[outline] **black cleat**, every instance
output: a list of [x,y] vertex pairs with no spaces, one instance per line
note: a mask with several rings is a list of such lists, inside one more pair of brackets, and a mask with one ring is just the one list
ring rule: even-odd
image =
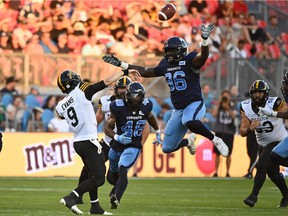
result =
[[246,204],[246,205],[250,207],[254,207],[254,206],[257,201],[257,196],[256,196],[252,194],[250,195],[242,201]]
[[280,202],[280,204],[276,207],[279,208],[286,208],[288,205],[288,197],[283,197]]
[[247,174],[242,177],[249,179],[252,179],[253,177],[252,173],[248,172]]
[[98,201],[97,203],[93,204],[90,209],[89,212],[89,214],[93,214],[104,215],[113,215],[112,213],[105,211],[100,205]]
[[117,198],[115,194],[114,194],[110,196],[111,209],[117,209],[117,208],[120,204],[120,203]]
[[77,206],[74,199],[73,199],[72,195],[68,195],[64,197],[60,200],[60,203],[70,209],[74,214],[78,215],[82,215],[83,213]]

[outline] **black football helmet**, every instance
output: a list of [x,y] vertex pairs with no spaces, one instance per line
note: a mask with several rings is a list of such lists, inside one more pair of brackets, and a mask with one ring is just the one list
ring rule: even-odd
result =
[[127,88],[128,85],[132,82],[130,78],[128,76],[124,76],[120,78],[115,82],[114,89],[114,93],[117,99],[124,99],[125,95],[125,92],[127,91],[118,91],[119,88]]
[[71,92],[81,81],[81,79],[79,75],[74,72],[70,70],[65,70],[58,76],[57,80],[57,84],[60,89],[62,92],[67,94]]
[[[251,95],[252,103],[253,103],[257,106],[261,106],[265,105],[266,102],[269,96],[269,92],[270,88],[268,84],[263,80],[256,80],[251,86],[249,91],[250,97]],[[253,94],[253,93],[257,91],[260,92],[264,92],[264,94],[263,98],[254,97]]]
[[128,86],[126,93],[126,101],[131,108],[134,109],[138,109],[142,102],[143,102],[145,95],[145,90],[143,85],[139,82],[131,82]]
[[187,48],[188,50],[187,44],[185,40],[179,37],[175,36],[171,37],[165,42],[163,49],[163,55],[164,57],[168,62],[173,64],[177,62],[183,58],[187,53]]

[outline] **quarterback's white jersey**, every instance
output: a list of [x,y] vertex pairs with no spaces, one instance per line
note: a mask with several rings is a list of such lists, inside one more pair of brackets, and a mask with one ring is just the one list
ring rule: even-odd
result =
[[[257,141],[259,145],[264,146],[265,146],[272,142],[281,141],[287,137],[287,132],[283,123],[283,119],[279,118],[265,116],[260,116],[252,110],[252,101],[251,99],[247,99],[241,103],[242,109],[242,111],[244,111],[246,117],[251,121],[255,120],[259,120],[260,121],[260,125],[256,128],[255,132]],[[278,97],[269,97],[267,101],[266,100],[265,108],[269,108],[269,109],[273,110],[273,107]]]
[[[105,95],[100,98],[100,104],[101,104],[99,108],[101,108],[102,111],[104,115],[104,121],[106,121],[110,115],[111,111],[110,113],[110,103],[112,102],[111,99],[112,95]],[[111,143],[112,138],[111,138],[105,134],[103,139],[108,146],[110,146],[110,141]]]
[[74,133],[74,141],[80,141],[89,140],[93,141],[97,140],[97,125],[95,113],[91,101],[87,100],[84,93],[80,88],[79,90],[79,84],[75,89],[70,92],[66,97],[57,104],[56,109],[59,115],[65,118],[69,126]]

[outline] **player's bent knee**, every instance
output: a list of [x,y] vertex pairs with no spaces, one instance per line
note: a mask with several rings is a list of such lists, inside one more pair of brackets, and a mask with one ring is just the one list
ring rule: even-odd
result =
[[168,147],[162,147],[163,154],[164,153],[170,153],[174,150],[172,148]]
[[108,170],[107,177],[106,177],[109,184],[114,185],[116,184],[117,179],[115,178],[115,174],[110,170]]

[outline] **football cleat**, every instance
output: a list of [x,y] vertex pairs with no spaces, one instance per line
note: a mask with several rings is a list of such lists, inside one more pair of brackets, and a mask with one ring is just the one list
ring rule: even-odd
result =
[[223,141],[221,138],[215,136],[213,140],[212,141],[214,145],[218,150],[222,156],[227,157],[229,153],[229,150],[227,146]]
[[120,203],[117,198],[115,194],[114,194],[110,196],[111,209],[117,209],[117,208],[120,204]]
[[246,204],[246,205],[250,207],[254,207],[254,206],[257,201],[257,196],[256,196],[253,194],[250,195],[242,201]]
[[288,205],[288,197],[283,197],[281,200],[280,204],[276,207],[278,208],[286,208]]
[[71,195],[70,195],[63,197],[60,201],[60,203],[70,209],[74,214],[78,215],[82,215],[83,213],[77,206],[75,202],[75,201]]
[[90,209],[89,212],[89,214],[93,214],[104,215],[113,215],[112,213],[105,211],[100,205],[98,201],[97,203],[93,204]]
[[193,133],[191,133],[187,139],[188,141],[187,147],[191,155],[194,155],[196,152],[196,148],[195,143],[196,135]]

